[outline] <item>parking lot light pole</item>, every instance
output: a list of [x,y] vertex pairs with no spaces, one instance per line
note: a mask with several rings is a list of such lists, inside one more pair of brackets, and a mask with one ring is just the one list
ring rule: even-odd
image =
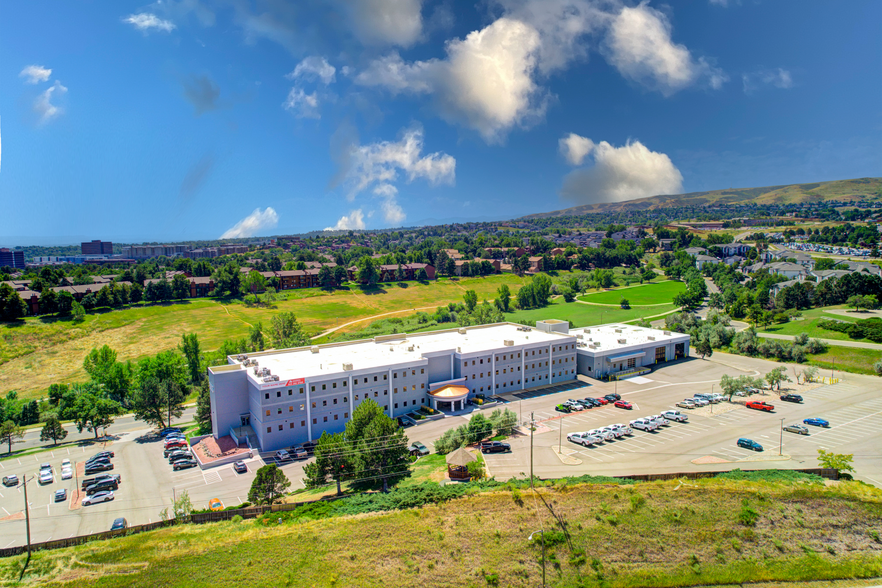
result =
[[[27,495],[27,486],[28,480],[26,476],[23,476],[23,485],[25,506],[26,524],[27,548],[28,556],[29,560],[31,553],[31,539],[29,519],[29,507]],[[31,480],[35,479],[32,476]]]
[[780,419],[781,421],[780,435],[779,446],[779,456],[783,455],[782,454],[783,436],[783,428],[784,416]]
[[542,587],[545,588],[546,584],[545,559],[545,551],[544,530],[539,530],[533,532],[528,538],[529,542],[533,540],[533,536],[537,534],[541,534],[543,538],[542,543]]

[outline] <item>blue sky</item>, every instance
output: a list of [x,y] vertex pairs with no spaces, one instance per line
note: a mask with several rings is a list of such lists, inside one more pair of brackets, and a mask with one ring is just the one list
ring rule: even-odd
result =
[[384,228],[454,218],[499,219],[582,204],[681,192],[875,176],[882,172],[882,39],[878,34],[882,5],[879,1],[698,0],[668,4],[619,0],[502,0],[474,2],[414,0],[245,1],[164,0],[154,4],[34,1],[6,3],[0,22],[0,202],[0,245],[101,238],[118,241],[167,240],[281,234],[328,228]]

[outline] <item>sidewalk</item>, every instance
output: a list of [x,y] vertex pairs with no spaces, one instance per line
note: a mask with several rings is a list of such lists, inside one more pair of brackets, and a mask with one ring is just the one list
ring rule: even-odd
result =
[[[882,344],[870,343],[855,341],[848,341],[824,339],[818,339],[822,342],[829,346],[860,348],[878,350],[882,351]],[[759,332],[756,334],[760,337],[775,339],[786,340],[791,341],[795,339],[795,336]]]

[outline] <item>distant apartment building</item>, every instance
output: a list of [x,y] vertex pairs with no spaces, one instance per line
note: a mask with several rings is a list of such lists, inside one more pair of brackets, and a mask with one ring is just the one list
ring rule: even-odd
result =
[[124,247],[122,253],[125,258],[142,259],[165,256],[166,257],[172,257],[184,255],[191,248],[186,245],[141,245],[137,246],[128,246]]
[[24,253],[23,250],[12,250],[5,248],[0,248],[0,268],[7,267],[17,269],[25,269]]
[[112,255],[113,251],[113,247],[112,242],[106,242],[99,240],[93,240],[90,242],[85,242],[81,243],[81,253],[84,255]]
[[181,253],[186,257],[194,259],[207,258],[214,258],[225,255],[242,254],[248,253],[249,249],[248,245],[226,245],[215,247],[194,249]]

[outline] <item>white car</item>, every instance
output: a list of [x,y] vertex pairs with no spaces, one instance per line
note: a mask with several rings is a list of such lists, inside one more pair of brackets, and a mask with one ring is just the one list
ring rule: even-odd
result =
[[604,429],[595,429],[587,432],[587,434],[599,437],[605,441],[610,441],[614,440],[616,436],[612,433]]
[[573,399],[570,399],[563,403],[563,405],[568,407],[574,411],[581,411],[585,408],[583,404]]
[[567,440],[574,443],[579,444],[585,447],[596,444],[602,442],[602,439],[598,437],[590,435],[584,432],[578,432],[576,433],[571,433],[567,435]]
[[674,410],[667,411],[663,411],[660,415],[670,421],[682,422],[686,422],[688,420],[688,416],[678,411]]
[[633,430],[626,425],[622,424],[614,424],[610,426],[622,432],[623,435],[628,436],[633,435]]
[[113,491],[100,491],[102,492],[97,492],[83,499],[82,504],[84,506],[91,505],[114,500],[114,496]]
[[696,408],[696,404],[693,400],[689,399],[684,399],[684,400],[680,402],[675,405],[681,408],[692,409]]
[[652,415],[646,418],[656,423],[660,426],[666,426],[670,425],[670,421],[669,421],[660,415]]
[[72,469],[68,467],[69,468],[62,469],[61,479],[64,480],[71,479],[73,476]]
[[644,418],[640,418],[630,422],[630,427],[633,429],[647,431],[653,431],[658,428],[658,424],[654,423],[654,422]]
[[39,477],[39,482],[42,486],[42,484],[48,484],[53,482],[54,480],[53,474],[51,470],[41,470]]
[[624,431],[614,426],[608,426],[600,429],[602,431],[607,432],[613,435],[617,439],[622,437],[625,435]]
[[695,397],[691,399],[690,399],[694,404],[700,407],[708,406],[709,405],[708,401],[702,398]]
[[714,395],[709,393],[701,393],[695,395],[695,398],[699,398],[707,401],[710,403],[717,403],[721,400]]
[[71,469],[72,467],[71,462],[69,459],[65,458],[62,462],[61,466],[63,470],[64,469]]
[[718,401],[716,402],[721,402],[727,398],[723,395],[718,393],[714,393],[713,395],[712,393],[712,397]]

